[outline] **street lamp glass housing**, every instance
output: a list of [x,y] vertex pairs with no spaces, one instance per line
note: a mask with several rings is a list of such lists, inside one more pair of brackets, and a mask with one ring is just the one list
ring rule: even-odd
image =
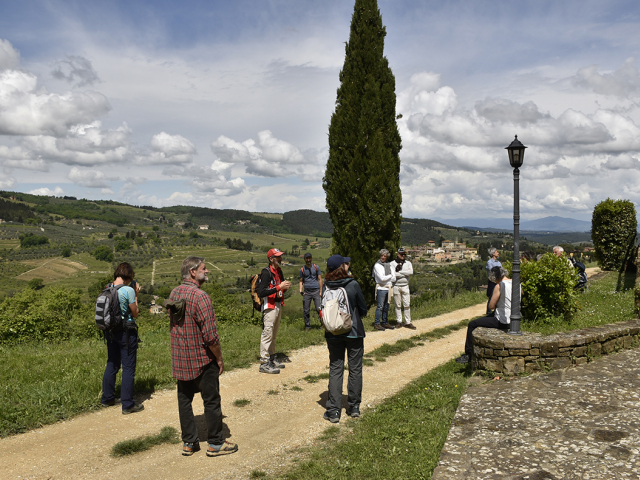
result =
[[510,165],[514,168],[520,168],[523,163],[523,159],[526,147],[519,141],[516,134],[515,139],[508,147],[504,148],[508,150]]

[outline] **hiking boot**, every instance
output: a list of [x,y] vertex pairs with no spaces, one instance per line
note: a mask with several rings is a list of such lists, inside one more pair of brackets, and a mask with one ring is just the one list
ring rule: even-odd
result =
[[305,332],[307,332],[311,331],[311,327],[310,326],[306,326],[308,327],[305,327]]
[[144,410],[144,405],[135,403],[136,404],[128,409],[124,409],[122,410],[122,414],[127,414],[136,413]]
[[112,400],[105,402],[101,402],[101,406],[107,408],[115,405],[115,399],[112,399]]
[[280,370],[274,366],[269,362],[270,363],[264,363],[260,365],[259,370],[260,373],[275,374],[279,374]]
[[279,359],[279,362],[284,363],[291,363],[291,362],[290,358],[286,355],[281,353],[277,353],[275,354],[274,354],[277,359]]
[[416,328],[412,323],[409,323],[404,325],[405,328],[408,328],[412,330],[416,330],[417,326]]
[[200,446],[199,442],[189,443],[185,442],[184,444],[183,442],[183,448],[182,455],[185,456],[190,456],[194,454],[196,452],[200,451]]
[[360,416],[360,411],[358,406],[355,406],[346,410],[347,415],[353,418],[361,417]]
[[210,443],[206,453],[207,457],[212,457],[230,454],[234,453],[238,451],[238,445],[232,442],[225,440],[223,444],[218,446]]
[[455,361],[460,364],[465,364],[469,362],[470,358],[470,356],[466,354],[464,354],[456,359]]
[[285,367],[285,365],[277,360],[275,353],[274,355],[271,355],[270,360],[271,365],[275,368],[278,369],[284,369]]
[[374,329],[380,331],[385,331],[385,328],[379,324],[374,324]]
[[337,411],[329,412],[327,409],[324,414],[323,418],[326,420],[330,421],[332,423],[338,423],[340,420],[340,413]]
[[387,323],[381,325],[386,329],[392,330],[396,328],[395,327]]

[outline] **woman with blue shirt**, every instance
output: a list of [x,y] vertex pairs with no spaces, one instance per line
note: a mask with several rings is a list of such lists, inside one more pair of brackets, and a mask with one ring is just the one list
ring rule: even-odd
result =
[[345,350],[347,355],[349,368],[348,383],[348,407],[346,414],[352,417],[359,417],[362,389],[362,371],[365,333],[362,319],[367,313],[367,306],[360,285],[349,273],[349,266],[350,258],[339,255],[333,255],[327,261],[327,272],[324,283],[325,289],[345,288],[353,325],[351,331],[340,335],[334,335],[327,331],[325,337],[329,352],[330,366],[328,388],[328,396],[324,418],[332,423],[338,423],[341,415],[342,393],[345,355]]
[[108,352],[107,363],[103,379],[101,404],[106,407],[115,405],[115,388],[116,376],[122,365],[123,372],[122,377],[121,394],[122,414],[135,413],[144,410],[144,406],[137,403],[133,400],[138,342],[137,327],[134,320],[138,315],[139,311],[136,296],[140,289],[139,285],[133,281],[135,273],[130,263],[123,262],[117,267],[114,273],[114,286],[121,286],[118,290],[118,297],[122,313],[122,317],[126,325],[124,329],[105,333]]

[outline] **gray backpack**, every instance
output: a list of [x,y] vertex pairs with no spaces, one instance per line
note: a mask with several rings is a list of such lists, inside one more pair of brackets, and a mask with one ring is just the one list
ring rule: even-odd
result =
[[352,328],[352,317],[346,290],[342,287],[334,289],[326,289],[323,295],[322,302],[323,309],[322,322],[326,330],[334,335],[341,335],[350,332]]

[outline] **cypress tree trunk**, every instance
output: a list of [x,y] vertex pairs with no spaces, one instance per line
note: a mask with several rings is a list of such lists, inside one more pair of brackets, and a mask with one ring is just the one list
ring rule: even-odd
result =
[[371,273],[381,248],[386,248],[393,252],[399,247],[401,238],[401,193],[399,184],[401,139],[397,127],[395,110],[396,106],[395,79],[383,52],[386,32],[376,0],[356,0],[344,65],[340,75],[340,86],[337,93],[336,106],[329,129],[329,155],[323,185],[326,195],[326,206],[334,226],[332,251],[352,259],[351,270],[361,285],[368,303],[373,302],[375,284]]

